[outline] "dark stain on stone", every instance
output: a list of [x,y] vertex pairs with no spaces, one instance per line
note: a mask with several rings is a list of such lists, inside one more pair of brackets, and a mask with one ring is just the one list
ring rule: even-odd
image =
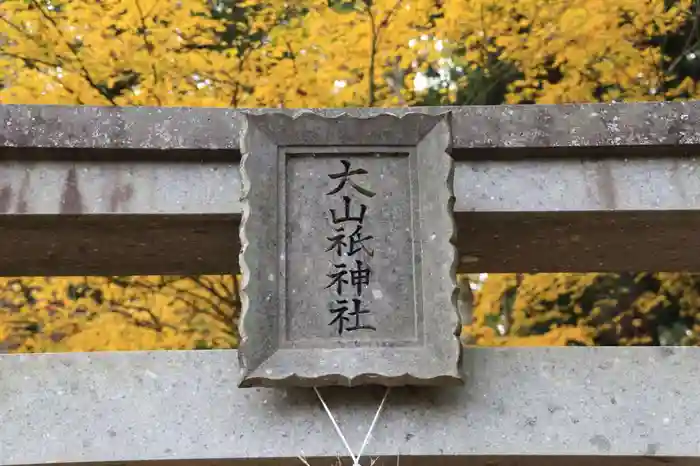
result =
[[548,411],[552,414],[553,414],[563,409],[562,407],[557,405],[549,404],[548,407]]
[[2,125],[3,131],[0,131],[0,147],[4,147],[16,145],[17,144],[13,144],[12,138],[16,133],[12,125],[12,119],[8,112],[7,116],[3,119],[3,123]]
[[29,173],[25,172],[19,191],[18,196],[17,207],[16,209],[18,213],[28,213],[29,209],[27,199],[29,194],[30,184]]
[[681,169],[679,159],[674,158],[671,163],[672,163],[671,172],[672,184],[676,189],[683,200],[686,200],[688,194],[685,186],[684,179],[685,172]]
[[612,368],[613,364],[611,361],[602,361],[598,366],[599,369],[603,370],[607,370],[611,368]]
[[500,399],[495,403],[495,409],[498,415],[502,416],[506,414],[506,410],[504,402]]
[[650,456],[656,455],[660,447],[660,443],[651,443],[647,445],[645,453],[647,455],[652,455]]
[[590,438],[590,443],[600,451],[606,453],[610,451],[612,446],[609,440],[605,436],[601,435],[595,435]]
[[551,134],[553,134],[552,115],[553,112],[549,109],[540,108],[538,109],[533,109],[535,113],[535,125],[533,145],[541,147],[551,147]]
[[11,186],[5,186],[0,189],[0,213],[5,213],[9,212],[10,208],[10,204],[12,193]]
[[616,192],[615,183],[609,165],[604,162],[598,162],[596,169],[596,182],[600,196],[600,200],[603,206],[608,209],[614,209],[616,206]]
[[76,167],[71,167],[67,176],[61,200],[60,213],[65,214],[77,214],[83,212],[83,205],[82,198],[78,184],[77,174],[75,168]]
[[108,435],[113,438],[117,436],[117,433],[113,430],[111,429],[107,431]]
[[414,436],[415,435],[411,433],[407,433],[405,436],[405,441],[410,441]]
[[669,124],[669,125],[665,132],[663,144],[675,145],[679,144],[683,136],[686,132],[686,126],[683,121],[677,113],[673,111],[673,116],[664,121]]
[[669,357],[674,355],[675,354],[675,350],[671,347],[665,346],[661,347],[660,348],[661,356],[664,357]]
[[617,401],[615,397],[613,396],[611,396],[610,399],[611,404],[616,405],[617,403]]
[[119,208],[130,201],[133,195],[134,190],[132,184],[128,184],[124,186],[117,186],[112,192],[110,196],[110,212],[114,213],[119,211]]

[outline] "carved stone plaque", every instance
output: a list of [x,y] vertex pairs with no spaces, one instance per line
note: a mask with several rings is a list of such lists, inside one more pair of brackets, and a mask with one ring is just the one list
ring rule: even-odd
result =
[[452,179],[449,114],[437,115],[410,113],[402,117],[385,114],[363,118],[347,116],[325,117],[310,112],[294,117],[279,113],[248,115],[241,139],[244,215],[240,226],[243,311],[240,319],[242,386],[405,385],[447,385],[461,382],[460,366],[459,320],[456,299]]

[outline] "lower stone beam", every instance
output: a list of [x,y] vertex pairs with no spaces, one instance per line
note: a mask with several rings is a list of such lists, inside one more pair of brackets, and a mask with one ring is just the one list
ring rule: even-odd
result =
[[[463,353],[467,384],[460,388],[438,389],[393,388],[365,453],[372,457],[381,457],[380,464],[421,465],[477,464],[536,465],[629,465],[656,460],[681,464],[699,464],[697,380],[700,348],[647,348],[467,348]],[[58,463],[99,463],[180,462],[206,464],[301,465],[298,454],[308,458],[312,466],[336,464],[336,456],[349,456],[312,390],[238,389],[237,351],[214,351],[83,353],[0,356],[0,412],[0,466]],[[377,388],[325,389],[321,392],[353,449],[358,450],[385,389]]]

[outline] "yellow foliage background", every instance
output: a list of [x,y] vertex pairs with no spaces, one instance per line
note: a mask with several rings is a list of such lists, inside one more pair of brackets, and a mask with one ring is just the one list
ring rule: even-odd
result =
[[[361,0],[99,0],[4,0],[0,5],[0,103],[138,106],[293,107],[392,106],[499,103],[553,103],[694,98],[698,95],[693,60],[699,43],[697,3],[691,0]],[[179,277],[29,277],[0,279],[0,351],[20,352],[208,348],[229,348],[237,345],[238,283],[232,276]],[[675,273],[586,274],[522,274],[462,275],[462,309],[466,319],[464,343],[487,345],[695,344],[699,282],[694,275]]]

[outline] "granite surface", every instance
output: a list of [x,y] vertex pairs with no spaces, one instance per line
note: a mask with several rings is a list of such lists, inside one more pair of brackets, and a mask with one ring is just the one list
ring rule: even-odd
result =
[[[700,143],[700,101],[643,103],[485,106],[373,109],[311,109],[317,115],[334,116],[344,114],[367,117],[389,112],[398,116],[415,111],[437,115],[449,111],[452,116],[452,146],[456,149],[509,149],[516,148],[661,146],[674,147],[694,146]],[[243,110],[204,108],[99,107],[42,105],[1,105],[0,110],[0,147],[90,148],[173,149],[238,149],[240,142],[239,135],[247,115],[269,114],[293,116],[308,111],[304,109],[249,109]]]
[[[472,348],[462,351],[467,384],[449,388],[393,388],[365,453],[379,457],[391,464],[410,464],[411,457],[422,456],[427,464],[459,459],[461,464],[539,464],[551,457],[570,464],[602,464],[627,464],[632,457],[644,464],[700,459],[700,444],[696,435],[700,406],[695,400],[700,348],[570,348]],[[311,389],[238,389],[239,371],[236,351],[164,351],[156,352],[87,353],[0,356],[0,414],[0,466],[70,462],[134,462],[138,460],[231,461],[257,465],[266,460],[287,459],[286,465],[298,462],[297,455],[326,458],[325,466],[337,455],[345,456],[345,449]],[[358,450],[384,391],[377,387],[320,389],[353,449]]]

